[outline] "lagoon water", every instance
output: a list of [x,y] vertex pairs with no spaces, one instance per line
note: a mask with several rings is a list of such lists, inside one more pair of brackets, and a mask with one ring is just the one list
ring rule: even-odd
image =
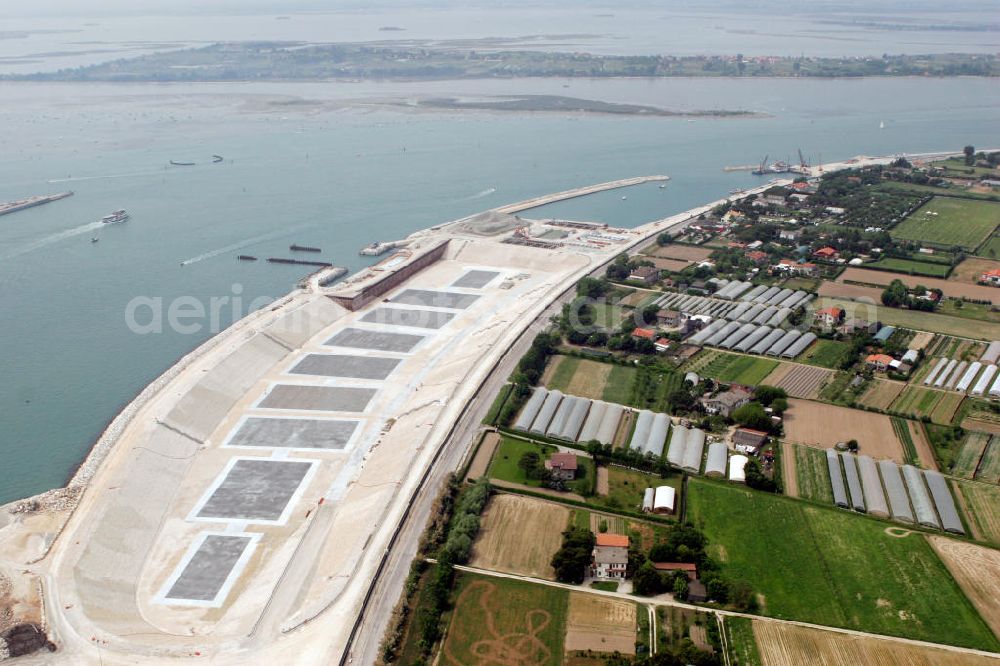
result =
[[[505,203],[581,185],[648,173],[672,176],[665,189],[650,185],[550,205],[535,215],[596,219],[627,227],[666,216],[760,181],[749,173],[723,173],[722,166],[794,157],[799,146],[813,160],[831,161],[856,155],[959,149],[966,144],[1000,146],[1000,86],[984,79],[903,79],[822,81],[818,80],[437,81],[418,90],[405,83],[148,85],[0,84],[0,123],[5,129],[0,161],[0,200],[73,189],[75,197],[0,218],[0,450],[5,464],[0,480],[0,503],[61,485],[111,417],[148,383],[214,331],[135,334],[126,324],[125,311],[136,296],[171,300],[189,295],[206,304],[212,297],[275,298],[287,293],[308,268],[236,261],[236,255],[289,256],[290,243],[320,246],[326,259],[354,270],[372,261],[357,255],[359,247]],[[374,100],[408,99],[417,93],[471,96],[543,92],[680,109],[741,108],[763,113],[753,118],[664,118],[485,113],[440,113],[370,106]],[[125,224],[101,228],[95,221],[115,208],[127,208],[133,217]],[[170,159],[198,163],[190,167],[169,167]],[[229,324],[234,312],[226,307],[220,324]]]

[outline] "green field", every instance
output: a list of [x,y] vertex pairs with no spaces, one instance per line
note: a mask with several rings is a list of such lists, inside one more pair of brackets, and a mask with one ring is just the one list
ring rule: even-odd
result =
[[803,498],[833,504],[833,498],[826,453],[822,450],[805,446],[792,445],[795,457],[799,496]]
[[910,416],[917,419],[927,415],[934,423],[949,424],[964,396],[959,393],[929,389],[912,385],[909,385],[903,390],[890,407],[890,411]]
[[1000,236],[993,235],[977,250],[976,255],[992,259],[1000,258]]
[[919,275],[923,276],[943,278],[947,277],[950,271],[950,266],[938,263],[931,263],[891,257],[887,257],[865,265],[866,268],[874,268],[911,275]]
[[[549,363],[555,363],[558,359],[558,364],[546,382],[547,388],[585,397],[597,398],[621,404],[629,404],[638,372],[636,367],[604,363],[600,361],[565,355],[554,355]],[[587,390],[582,390],[581,381]],[[610,366],[610,373],[605,374]]]
[[[884,324],[921,331],[926,331],[981,340],[1000,340],[1000,323],[961,318],[947,315],[894,308],[879,307],[878,312],[878,319]],[[837,306],[851,312],[855,310],[857,304],[849,300],[834,298],[825,298],[824,305],[828,307]]]
[[891,419],[892,427],[904,450],[904,460],[906,464],[915,465],[919,466],[919,458],[911,434],[909,427],[909,422],[905,419],[893,416]]
[[618,305],[614,305],[607,303],[595,303],[591,306],[594,308],[594,324],[605,329],[616,329],[621,322],[624,316],[624,310]]
[[665,479],[658,476],[616,466],[608,466],[609,482],[609,494],[605,496],[595,495],[587,499],[589,503],[595,506],[636,511],[640,512],[645,488],[667,485],[675,488],[680,496],[682,481],[681,475],[672,475]]
[[953,486],[959,490],[969,509],[965,514],[967,519],[979,532],[984,540],[1000,545],[1000,486],[984,483],[953,481]]
[[1000,643],[977,613],[919,532],[900,538],[886,534],[884,524],[868,518],[705,479],[691,478],[688,484],[688,518],[703,529],[709,541],[709,551],[732,577],[750,582],[763,599],[762,611],[765,615],[949,644],[992,650],[1000,649]]
[[[527,478],[525,471],[518,466],[518,462],[524,453],[531,451],[538,453],[545,459],[556,451],[556,447],[543,444],[538,444],[509,437],[503,436],[492,461],[488,473],[488,477],[532,487],[541,487],[541,481]],[[576,456],[579,467],[576,480],[567,483],[567,487],[572,491],[587,495],[595,472],[592,459],[585,456]]]
[[910,215],[889,232],[893,238],[915,241],[940,247],[951,247],[958,246],[968,251],[973,251],[989,237],[1000,223],[1000,203],[937,196]]
[[716,355],[709,357],[698,357],[690,368],[701,375],[713,378],[723,382],[733,382],[741,384],[757,385],[778,366],[778,362],[753,356],[732,354],[723,352],[709,352]]
[[983,455],[976,478],[976,479],[995,484],[1000,482],[1000,437],[993,436]]
[[801,362],[821,367],[834,369],[839,368],[850,355],[851,347],[848,343],[825,339],[819,339],[796,359]]
[[612,369],[604,387],[602,399],[609,402],[613,402],[621,404],[628,404],[637,373],[637,369],[633,367],[616,365]]
[[982,455],[990,440],[990,434],[974,432],[969,433],[955,457],[951,473],[955,475],[969,479],[973,479]]
[[567,590],[507,579],[461,574],[453,594],[454,606],[443,648],[443,664],[509,663],[501,660],[485,660],[484,655],[519,654],[523,659],[513,663],[559,665],[563,663],[563,648],[569,594]]
[[724,623],[728,638],[730,657],[730,663],[734,666],[762,666],[761,658],[756,644],[756,640],[753,631],[751,619],[742,617],[727,617]]

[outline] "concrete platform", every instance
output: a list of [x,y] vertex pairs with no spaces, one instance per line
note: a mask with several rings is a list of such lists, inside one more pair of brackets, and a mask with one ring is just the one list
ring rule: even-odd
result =
[[261,408],[293,410],[363,412],[378,390],[373,388],[315,386],[295,384],[275,384],[256,406]]
[[356,420],[346,419],[331,419],[246,417],[226,440],[225,446],[236,447],[341,450],[347,447],[360,422]]
[[252,522],[279,524],[285,522],[298,492],[314,470],[317,461],[234,458],[209,490],[202,502],[192,512],[191,519],[226,521],[236,520]]
[[356,328],[345,328],[324,343],[328,346],[334,346],[381,351],[407,353],[424,340],[424,336],[418,335],[367,330]]
[[337,354],[310,353],[295,363],[287,373],[317,376],[380,380],[385,379],[394,371],[402,359],[372,356],[361,356]]
[[362,317],[361,321],[367,323],[434,329],[439,329],[448,323],[455,317],[454,313],[412,308],[378,307]]
[[242,534],[236,535],[205,533],[201,539],[195,542],[173,576],[167,582],[161,601],[170,604],[220,606],[224,601],[230,588],[251,554],[253,544],[259,539],[259,535]]
[[477,270],[470,270],[450,285],[453,287],[479,289],[484,287],[501,274],[497,271]]
[[405,289],[398,295],[390,299],[391,303],[453,309],[466,309],[481,297],[475,294],[467,294],[442,290],[410,289]]

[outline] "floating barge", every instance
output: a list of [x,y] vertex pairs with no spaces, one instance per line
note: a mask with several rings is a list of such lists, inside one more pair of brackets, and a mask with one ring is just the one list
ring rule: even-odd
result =
[[238,255],[238,260],[243,261],[256,261],[259,259],[255,256],[249,255],[244,255],[240,254],[242,255]]
[[50,195],[41,195],[29,197],[5,203],[0,203],[0,215],[4,215],[59,200],[74,195],[72,191],[59,193]]
[[310,252],[319,253],[322,251],[321,248],[316,247],[304,246],[296,244],[291,244],[293,245],[289,246],[290,251],[305,252]]
[[324,267],[331,267],[333,264],[329,262],[300,260],[296,259],[270,257],[265,261],[272,263],[285,264],[302,265]]

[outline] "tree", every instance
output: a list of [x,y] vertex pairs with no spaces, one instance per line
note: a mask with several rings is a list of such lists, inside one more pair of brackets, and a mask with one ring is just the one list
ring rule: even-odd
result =
[[754,390],[754,398],[764,406],[771,406],[773,400],[787,398],[787,392],[782,388],[766,385],[760,385]]
[[777,492],[777,486],[775,482],[764,474],[760,461],[755,458],[750,458],[744,467],[745,482],[748,487],[768,492]]
[[733,420],[742,426],[757,430],[769,431],[771,427],[771,423],[769,415],[765,412],[763,406],[757,402],[751,402],[735,410],[732,414]]
[[881,300],[883,304],[889,307],[900,307],[908,303],[909,297],[907,286],[901,280],[895,279],[886,287],[881,296]]
[[547,470],[546,470],[539,453],[534,451],[528,451],[523,454],[518,461],[518,467],[524,471],[527,478],[532,479],[543,479]]
[[636,594],[647,596],[658,594],[662,591],[662,582],[660,574],[655,568],[652,562],[647,561],[633,574],[633,589]]
[[689,584],[686,575],[684,575],[675,577],[672,591],[675,599],[682,601],[687,600],[689,592]]
[[786,398],[779,398],[774,400],[771,406],[775,414],[780,416],[787,410],[788,406],[788,402]]
[[671,244],[673,241],[673,237],[667,232],[663,232],[657,236],[656,243],[660,246],[665,246]]
[[551,566],[555,569],[556,578],[559,582],[575,584],[582,583],[586,575],[587,569],[591,561],[592,553],[596,539],[589,529],[575,527],[563,532],[563,543],[560,549],[556,552],[551,561]]
[[966,145],[963,150],[965,158],[965,166],[973,166],[975,162],[975,150],[974,146],[970,145]]

